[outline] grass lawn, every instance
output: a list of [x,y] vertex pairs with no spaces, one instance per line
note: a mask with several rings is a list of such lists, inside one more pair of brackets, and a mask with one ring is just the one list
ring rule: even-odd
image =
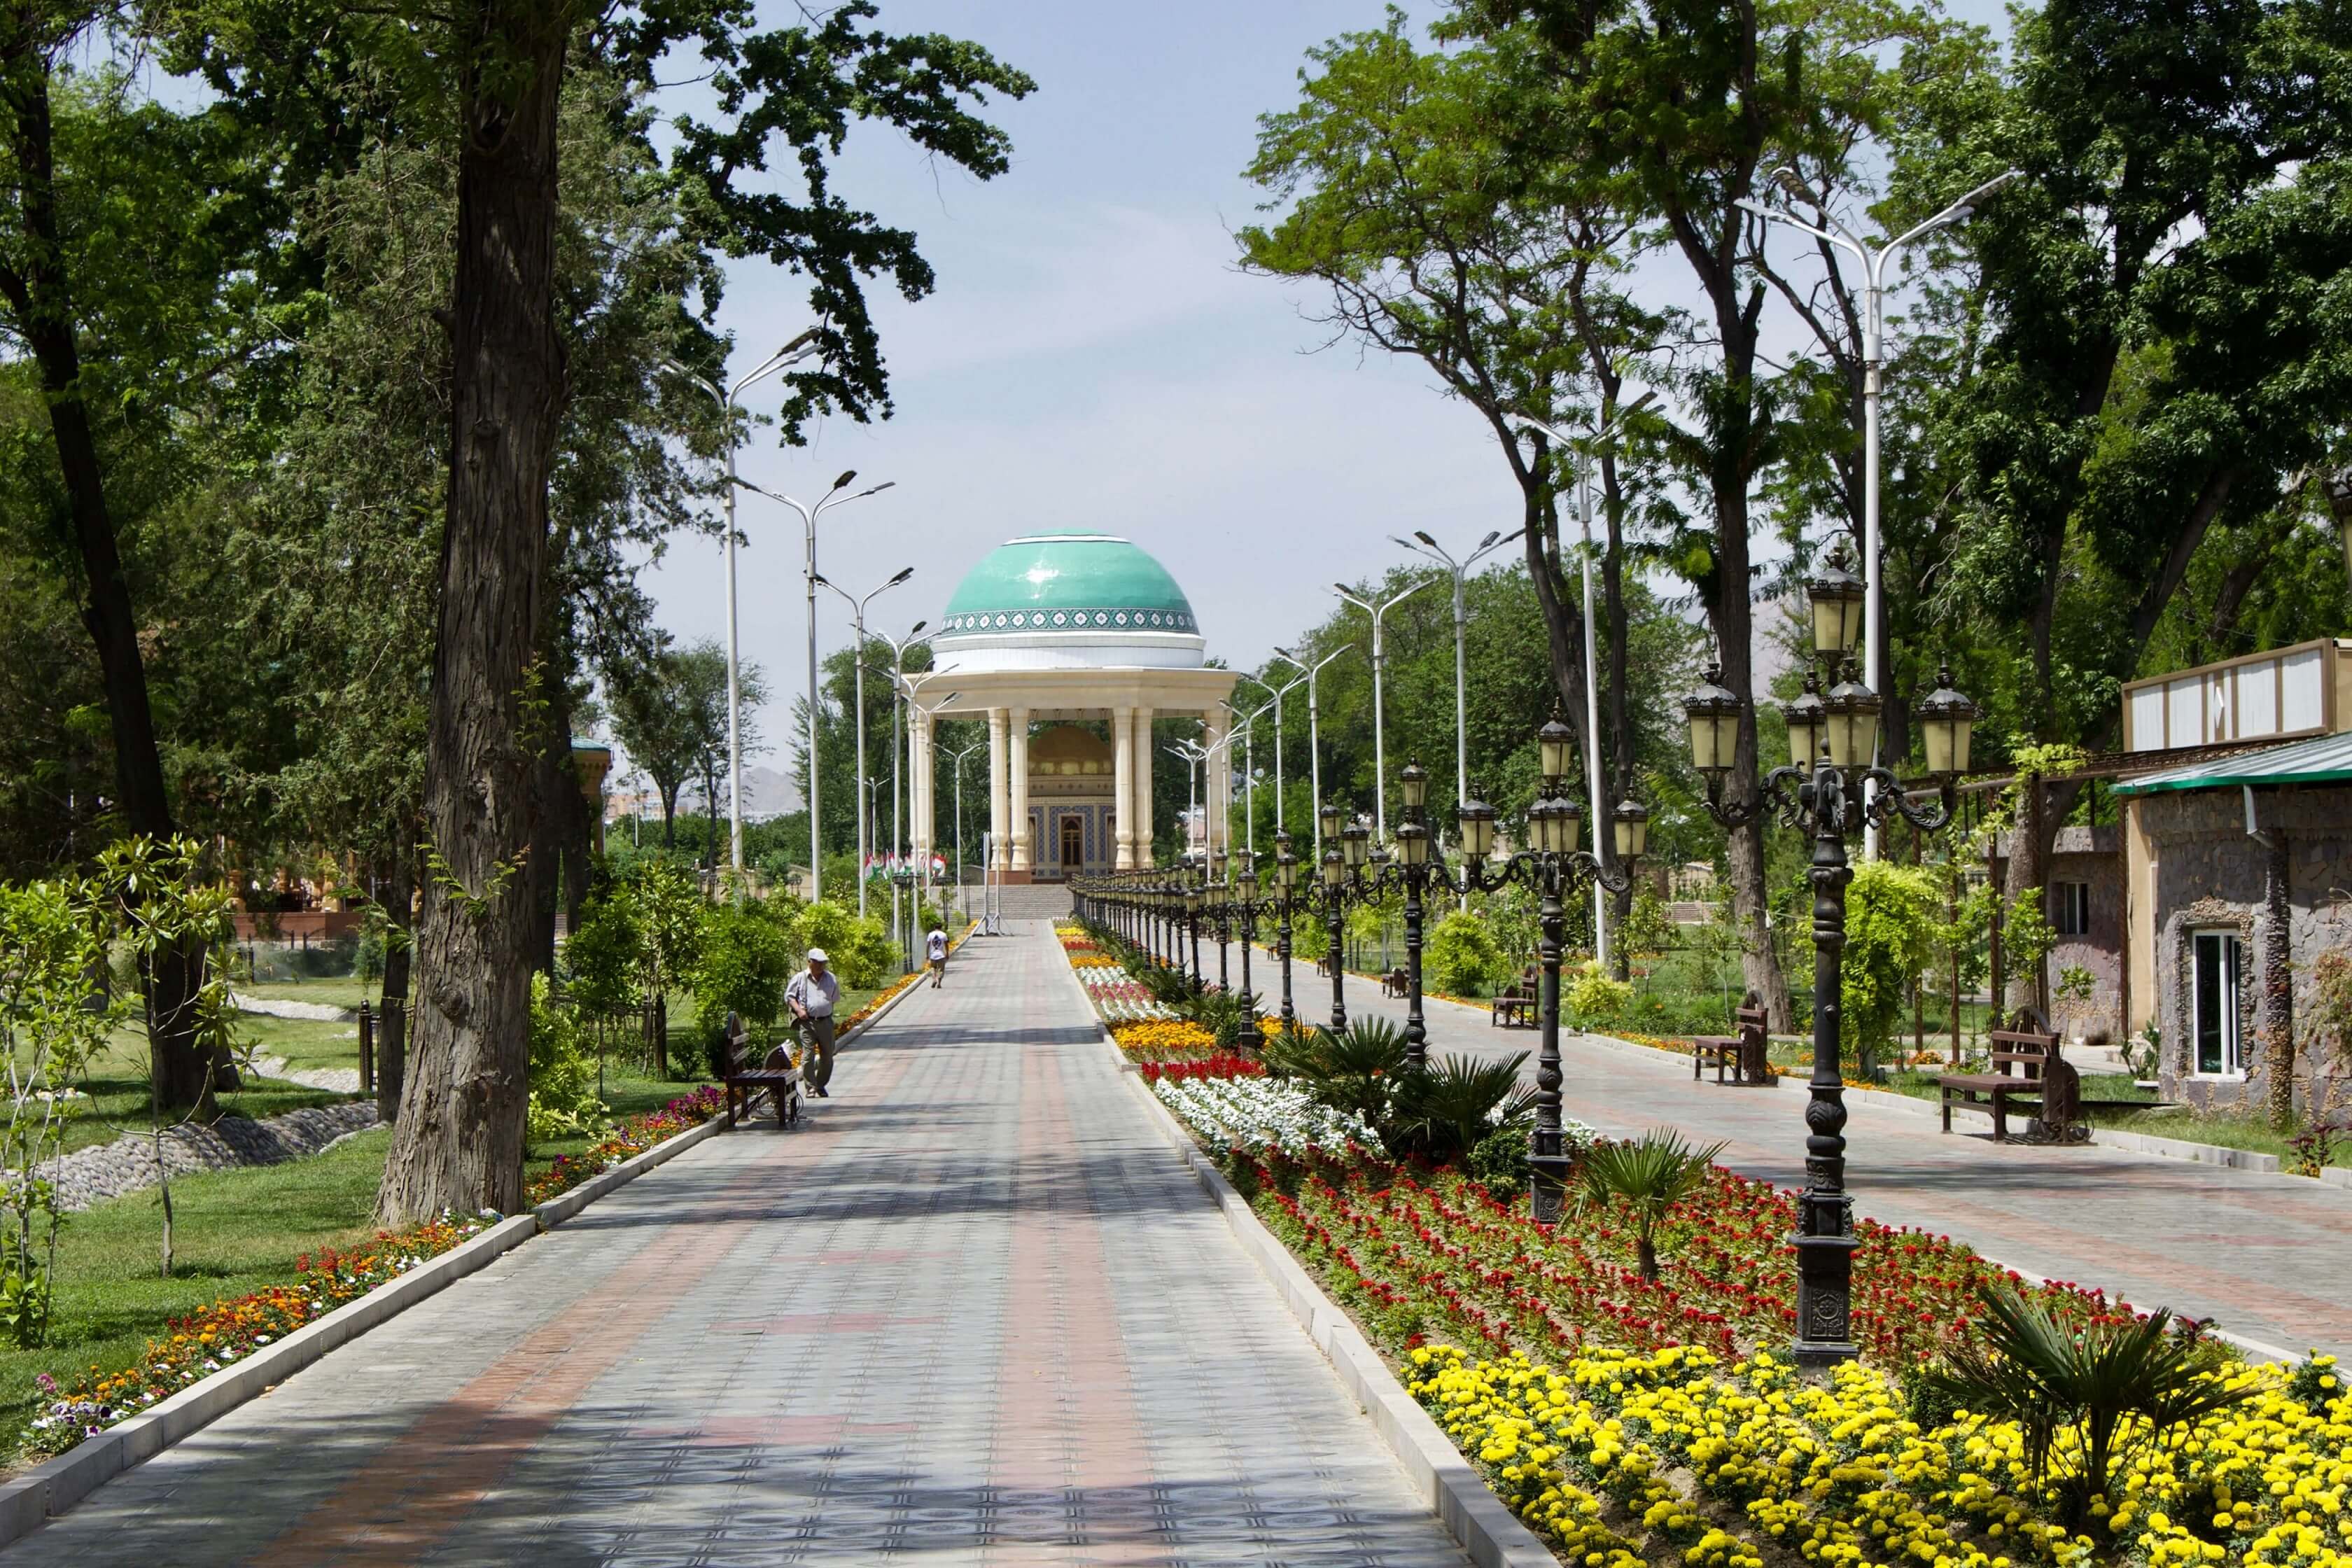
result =
[[323,979],[268,981],[236,986],[236,994],[261,999],[286,1000],[356,1009],[363,1000],[373,1004],[380,997],[379,983],[345,976]]
[[[325,1154],[289,1163],[184,1177],[173,1183],[175,1258],[171,1279],[161,1274],[161,1198],[152,1188],[68,1215],[59,1236],[56,1321],[52,1343],[34,1352],[0,1347],[0,1453],[9,1451],[38,1400],[33,1376],[43,1370],[63,1378],[74,1369],[129,1364],[168,1323],[220,1298],[239,1296],[292,1278],[297,1257],[326,1247],[350,1247],[372,1237],[374,1198],[391,1140],[388,1128],[353,1136]],[[615,1117],[653,1110],[690,1089],[690,1083],[650,1081],[608,1064],[606,1099]],[[280,1095],[290,1103],[326,1103],[340,1097],[268,1085],[225,1100],[263,1115],[262,1097]],[[526,1178],[540,1175],[559,1154],[583,1154],[597,1140],[584,1135],[530,1147]]]

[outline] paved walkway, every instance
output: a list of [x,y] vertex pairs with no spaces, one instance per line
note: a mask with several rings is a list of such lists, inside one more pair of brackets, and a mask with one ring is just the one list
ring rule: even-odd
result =
[[780,1134],[768,1123],[712,1139],[121,1478],[4,1554],[0,1563],[607,1564],[1276,1564],[1461,1568],[1465,1561],[1125,1085],[1045,925],[1024,922],[1012,938],[971,942],[940,994],[922,988],[848,1052],[806,1131]]
[[[1956,1113],[1952,1135],[1942,1135],[1933,1105],[1890,1093],[1850,1091],[1849,1176],[1858,1212],[1884,1222],[1951,1236],[2013,1268],[2109,1289],[2145,1310],[2165,1305],[2292,1353],[2313,1348],[2352,1358],[2352,1191],[2291,1176],[2244,1172],[2097,1146],[2044,1148],[1992,1142],[1988,1118]],[[1640,1048],[1609,1048],[1571,1035],[1565,1046],[1564,1113],[1614,1135],[1670,1124],[1702,1141],[1728,1140],[1722,1163],[1744,1174],[1786,1185],[1801,1184],[1806,1095],[1791,1082],[1771,1091],[1692,1081],[1689,1058]],[[1423,1008],[1432,1050],[1495,1058],[1526,1050],[1532,1081],[1537,1033],[1492,1027],[1487,1008],[1429,1000]],[[1308,1023],[1328,1019],[1330,982],[1302,962],[1293,968],[1294,1008]],[[1404,1002],[1381,997],[1378,983],[1349,975],[1344,995],[1351,1017],[1371,1012],[1402,1022]],[[1278,1012],[1279,968],[1254,958],[1252,977]]]

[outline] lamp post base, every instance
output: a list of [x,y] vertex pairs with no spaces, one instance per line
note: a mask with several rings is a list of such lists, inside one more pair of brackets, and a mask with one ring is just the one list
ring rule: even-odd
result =
[[1532,1218],[1540,1226],[1551,1226],[1559,1224],[1565,1210],[1569,1179],[1572,1173],[1573,1162],[1565,1155],[1555,1153],[1530,1155],[1531,1176],[1530,1192]]
[[1835,1231],[1824,1225],[1818,1232],[1791,1237],[1798,1261],[1797,1333],[1790,1352],[1801,1372],[1821,1374],[1856,1359],[1860,1352],[1850,1337],[1851,1270],[1853,1255],[1860,1244],[1850,1231],[1850,1200],[1843,1194],[1806,1194],[1800,1204],[1816,1220],[1843,1225]]

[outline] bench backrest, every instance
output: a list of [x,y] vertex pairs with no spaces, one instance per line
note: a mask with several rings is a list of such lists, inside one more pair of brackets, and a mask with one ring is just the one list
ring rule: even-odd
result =
[[1735,1030],[1743,1031],[1751,1027],[1761,1031],[1767,1028],[1769,1016],[1763,1007],[1741,1005],[1735,1012]]
[[731,1012],[728,1015],[724,1041],[728,1071],[732,1073],[743,1070],[748,1066],[743,1047],[748,1042],[748,1031],[740,1016]]
[[1990,1055],[1994,1069],[2007,1077],[2012,1066],[2021,1068],[2028,1079],[2039,1077],[2046,1064],[2059,1057],[2059,1037],[2053,1032],[2041,1032],[2029,1029],[1995,1029],[1989,1032]]

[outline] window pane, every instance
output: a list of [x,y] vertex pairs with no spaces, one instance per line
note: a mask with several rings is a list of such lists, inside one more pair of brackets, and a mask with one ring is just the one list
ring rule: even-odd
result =
[[2194,939],[2193,1006],[2194,1012],[2195,1071],[2206,1074],[2217,1074],[2224,1071],[2221,1032],[2221,935],[2200,933]]

